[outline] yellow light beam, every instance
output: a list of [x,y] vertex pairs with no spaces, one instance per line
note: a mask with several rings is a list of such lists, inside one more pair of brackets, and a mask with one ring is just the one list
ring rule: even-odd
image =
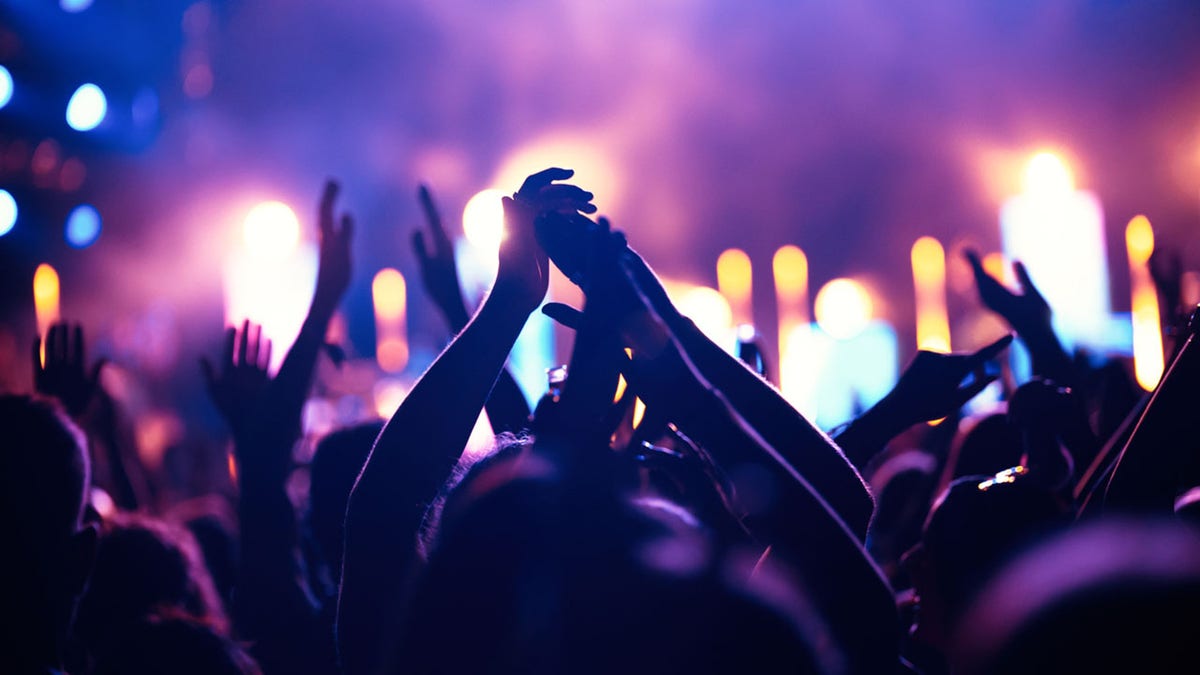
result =
[[946,268],[944,248],[936,239],[926,236],[918,239],[911,248],[911,257],[915,294],[917,345],[919,349],[949,354],[951,346],[946,297]]
[[718,289],[730,304],[733,314],[735,325],[752,324],[752,266],[750,258],[744,251],[735,248],[724,251],[717,260]]
[[1148,264],[1154,249],[1154,237],[1151,224],[1143,214],[1132,218],[1126,229],[1126,243],[1130,267],[1132,328],[1135,378],[1142,388],[1149,391],[1156,387],[1164,372],[1164,358],[1161,327],[1161,320],[1157,294]]

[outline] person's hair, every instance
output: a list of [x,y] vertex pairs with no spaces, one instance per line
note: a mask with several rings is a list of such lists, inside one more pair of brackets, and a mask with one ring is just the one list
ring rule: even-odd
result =
[[0,394],[0,429],[4,430],[5,440],[0,446],[0,506],[5,514],[20,514],[6,519],[4,540],[17,547],[53,544],[68,537],[79,529],[90,483],[90,468],[85,435],[70,419],[57,401],[37,396]]
[[308,529],[316,545],[317,550],[331,576],[330,580],[335,586],[341,567],[345,515],[350,494],[383,427],[382,421],[371,421],[333,431],[325,436],[317,443],[310,465],[310,482],[307,518]]
[[258,675],[261,671],[255,662],[240,646],[207,625],[185,616],[168,613],[149,616],[130,625],[104,653],[93,669],[94,675],[158,675],[164,673],[183,675]]
[[1200,538],[1190,526],[1165,520],[1161,521],[1127,520],[1094,521],[1067,531],[1020,556],[997,575],[967,611],[950,656],[955,672],[965,675],[1004,675],[1022,673],[1183,673],[1197,657],[1195,638],[1200,628]]
[[938,498],[926,521],[920,543],[935,572],[934,580],[945,602],[949,618],[953,620],[991,574],[1021,547],[1060,523],[1065,511],[1059,500],[1049,491],[1032,481],[1017,468],[992,476],[983,475],[966,477],[956,480]]
[[135,514],[118,514],[105,523],[91,580],[78,609],[76,632],[85,646],[94,651],[117,639],[118,634],[157,612],[168,611],[204,623],[219,634],[228,634],[228,622],[221,603],[196,541],[186,528],[147,516]]

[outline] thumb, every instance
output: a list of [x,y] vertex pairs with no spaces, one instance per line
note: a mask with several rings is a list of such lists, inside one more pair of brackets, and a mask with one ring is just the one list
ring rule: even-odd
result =
[[550,302],[542,306],[541,310],[543,314],[560,324],[568,328],[577,329],[582,321],[582,312],[566,304],[557,302]]

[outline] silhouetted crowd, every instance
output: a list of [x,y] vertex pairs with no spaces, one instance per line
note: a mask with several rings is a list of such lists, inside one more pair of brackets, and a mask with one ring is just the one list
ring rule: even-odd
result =
[[[474,312],[463,301],[452,245],[428,191],[419,193],[429,226],[413,238],[424,286],[455,336],[387,420],[338,429],[318,441],[300,500],[290,490],[305,405],[335,312],[350,283],[353,220],[336,209],[337,185],[329,183],[319,205],[319,274],[308,315],[276,374],[269,375],[271,344],[251,323],[227,330],[221,360],[201,362],[210,399],[229,426],[237,495],[163,506],[147,499],[147,483],[78,325],[58,323],[31,350],[36,393],[0,394],[0,494],[4,576],[0,672],[141,674],[610,673],[962,673],[1192,673],[1200,603],[1200,322],[1180,306],[1177,280],[1159,274],[1168,368],[1156,391],[1143,395],[1122,363],[1069,355],[1052,329],[1052,311],[1023,266],[1014,264],[1015,292],[995,278],[969,253],[981,301],[1014,331],[973,354],[918,353],[887,397],[828,436],[795,410],[765,378],[760,358],[747,364],[711,340],[675,307],[649,264],[596,211],[591,193],[568,183],[570,170],[546,169],[503,200],[506,228],[494,285]],[[537,309],[575,332],[572,356],[531,411],[505,364],[520,331]],[[1006,376],[1004,403],[987,412],[964,417],[963,406],[999,377],[996,365],[1015,338],[1028,350],[1034,376],[1019,386]],[[584,294],[583,307],[545,304],[551,260]],[[463,453],[483,410],[496,436],[489,453]]]

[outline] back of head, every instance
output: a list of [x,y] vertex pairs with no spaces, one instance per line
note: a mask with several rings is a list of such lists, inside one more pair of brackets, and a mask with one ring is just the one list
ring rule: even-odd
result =
[[1028,479],[1020,466],[993,476],[975,476],[958,479],[940,495],[925,523],[921,544],[933,570],[934,581],[946,606],[947,617],[953,620],[993,572],[1026,544],[1059,523],[1066,510],[1051,492]]
[[734,581],[747,577],[751,564],[736,572],[721,566],[698,533],[663,509],[653,514],[627,500],[573,483],[535,453],[492,465],[463,484],[473,494],[450,509],[414,594],[395,669],[417,673],[500,673],[817,672],[810,644],[793,615]]
[[987,586],[967,613],[957,642],[956,671],[966,675],[1077,672],[1166,673],[1187,672],[1198,657],[1195,638],[1200,628],[1200,536],[1181,522],[1114,521],[1090,523],[1047,542],[1014,561]]
[[75,632],[87,648],[94,653],[104,652],[124,631],[157,612],[170,611],[205,623],[221,634],[229,629],[219,598],[195,540],[184,527],[146,516],[131,514],[119,514],[105,524],[89,586],[80,604]]
[[93,671],[97,675],[159,675],[163,673],[182,675],[257,675],[261,672],[252,658],[228,638],[217,633],[208,626],[187,618],[171,616],[165,617],[153,616],[137,622],[128,629],[97,663]]
[[383,422],[375,421],[340,429],[328,434],[318,443],[313,456],[310,471],[309,527],[324,559],[333,574],[340,574],[345,514],[351,491],[383,426]]
[[1020,463],[1023,447],[1019,432],[1009,423],[1006,412],[994,412],[968,419],[961,428],[958,436],[952,445],[951,455],[954,459],[953,476],[989,475]]
[[25,660],[52,664],[68,625],[75,601],[85,584],[94,549],[94,530],[81,527],[81,518],[91,477],[84,436],[54,400],[22,395],[0,395],[0,428],[5,436],[0,444],[0,541],[2,562],[7,571],[0,610],[5,624],[0,632],[0,646],[9,665]]

